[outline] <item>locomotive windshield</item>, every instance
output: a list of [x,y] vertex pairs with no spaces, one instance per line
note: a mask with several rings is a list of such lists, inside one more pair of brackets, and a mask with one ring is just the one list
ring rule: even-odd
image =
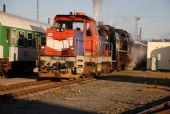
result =
[[81,28],[79,29],[82,30],[84,29],[84,22],[82,21],[73,21],[63,20],[65,21],[61,20],[63,21],[59,20],[57,21],[56,22],[54,26],[56,29],[59,28],[69,29],[76,30],[77,28]]

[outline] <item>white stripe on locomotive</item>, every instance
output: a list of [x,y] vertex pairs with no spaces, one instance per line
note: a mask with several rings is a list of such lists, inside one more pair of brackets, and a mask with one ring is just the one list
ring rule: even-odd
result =
[[73,38],[72,37],[68,38],[65,40],[54,40],[53,38],[49,37],[47,37],[47,47],[54,49],[58,51],[64,50],[70,48],[68,47],[73,46]]

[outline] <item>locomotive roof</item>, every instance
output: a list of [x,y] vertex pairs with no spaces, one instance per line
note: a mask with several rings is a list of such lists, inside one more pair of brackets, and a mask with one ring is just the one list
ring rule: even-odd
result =
[[47,24],[40,22],[38,22],[34,20],[29,19],[14,15],[7,13],[3,13],[5,12],[0,11],[0,24],[4,26],[9,26],[17,28],[20,28],[33,31],[41,32],[45,32],[47,28],[51,27]]
[[54,19],[56,20],[56,18],[60,18],[73,19],[74,18],[87,20],[94,21],[94,22],[96,21],[92,18],[84,14],[82,15],[76,14],[74,15],[56,15]]

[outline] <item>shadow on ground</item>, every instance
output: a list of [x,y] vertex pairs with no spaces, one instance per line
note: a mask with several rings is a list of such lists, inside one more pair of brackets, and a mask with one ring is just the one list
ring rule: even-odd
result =
[[27,100],[19,99],[15,99],[11,96],[9,95],[5,95],[7,96],[0,96],[0,114],[95,114],[94,112],[90,112],[82,110],[71,108],[59,105],[44,103],[40,101],[36,100],[31,101]]
[[102,80],[106,80],[120,82],[125,82],[134,83],[145,84],[149,84],[157,86],[156,85],[162,86],[169,87],[170,87],[170,79],[166,78],[159,78],[147,77],[143,77],[135,76],[137,77],[133,76],[95,76],[96,79]]
[[161,104],[166,102],[170,101],[170,96],[163,98],[152,102],[144,105],[144,106],[139,107],[132,110],[127,111],[120,114],[136,114],[148,109]]

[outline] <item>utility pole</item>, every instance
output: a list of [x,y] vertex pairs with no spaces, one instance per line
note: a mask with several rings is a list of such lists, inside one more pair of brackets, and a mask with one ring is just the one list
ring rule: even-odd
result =
[[135,40],[139,40],[138,29],[138,22],[140,19],[140,17],[135,17]]
[[37,22],[39,22],[39,0],[37,0]]
[[6,6],[7,5],[3,4],[3,12],[6,12]]
[[50,26],[50,18],[48,18],[48,23]]
[[140,26],[139,37],[139,41],[143,40],[142,39],[142,28]]

